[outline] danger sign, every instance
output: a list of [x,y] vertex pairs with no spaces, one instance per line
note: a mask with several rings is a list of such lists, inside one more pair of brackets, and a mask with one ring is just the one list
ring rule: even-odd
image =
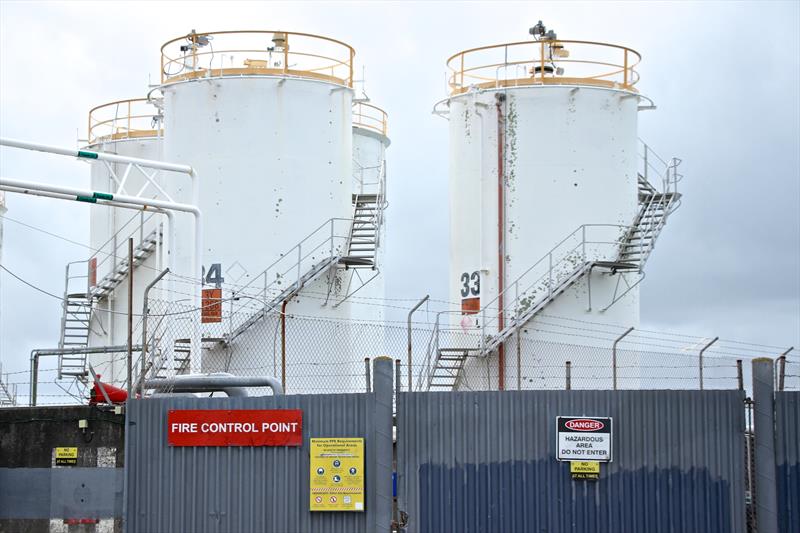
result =
[[558,416],[557,421],[557,457],[559,461],[593,461],[610,462],[612,458],[612,417],[570,417]]
[[167,423],[168,443],[172,446],[302,446],[302,411],[295,409],[282,409],[280,410],[169,410]]

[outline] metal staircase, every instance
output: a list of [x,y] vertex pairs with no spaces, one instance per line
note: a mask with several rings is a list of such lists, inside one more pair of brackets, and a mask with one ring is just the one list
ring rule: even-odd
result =
[[[126,279],[129,271],[129,259],[126,257],[113,267],[112,271],[101,279],[97,284],[89,289],[90,296],[94,299],[101,299],[110,295],[116,287]],[[161,227],[155,229],[145,237],[141,241],[133,250],[133,264],[134,268],[138,266],[154,253],[161,238]]]
[[[89,286],[89,265],[91,260],[73,262],[66,265],[65,290],[62,306],[62,314],[59,349],[70,349],[88,347],[92,317],[93,301],[108,297],[113,291],[127,276],[129,271],[128,258],[126,257],[114,266],[109,274],[104,277],[95,286]],[[85,353],[77,353],[73,349],[70,353],[60,354],[58,362],[58,379],[68,376],[83,378],[88,375]],[[160,226],[141,240],[134,249],[132,266],[137,267],[153,254],[157,247],[161,237],[161,230]],[[74,269],[81,264],[81,273],[76,274]]]
[[382,214],[384,207],[381,203],[380,194],[353,194],[354,211],[353,220],[348,241],[348,252],[341,260],[341,264],[348,268],[376,268],[375,259],[379,242],[380,231],[382,222]]
[[[638,280],[619,293],[620,282],[625,276],[619,275],[612,300],[605,310],[618,301],[644,278],[643,269],[670,214],[679,207],[681,195],[677,191],[677,184],[682,177],[676,170],[681,161],[674,158],[669,162],[665,162],[652,152],[646,144],[641,143],[643,168],[638,174],[639,210],[631,226],[599,225],[583,225],[569,235],[509,285],[491,301],[480,308],[478,325],[471,346],[442,347],[440,341],[441,332],[440,313],[437,317],[426,361],[418,383],[428,389],[451,390],[457,386],[467,357],[487,356],[576,282],[596,269],[612,274],[637,273]],[[661,188],[656,187],[649,179],[654,169],[661,180]],[[615,229],[622,237],[612,239]],[[591,307],[591,289],[589,289],[589,299]],[[654,165],[653,158],[661,165]]]
[[231,342],[246,331],[271,313],[274,309],[278,308],[281,304],[297,295],[305,285],[311,282],[330,269],[339,263],[341,256],[337,255],[333,255],[315,264],[307,271],[287,287],[282,290],[259,310],[249,316],[246,320],[231,331],[224,337],[223,342],[227,344]]

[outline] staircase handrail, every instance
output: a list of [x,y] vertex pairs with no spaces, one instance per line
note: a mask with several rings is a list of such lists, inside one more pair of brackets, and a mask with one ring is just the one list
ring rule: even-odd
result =
[[[501,311],[504,317],[516,317],[520,311],[520,302],[530,290],[539,285],[546,285],[549,298],[559,281],[553,276],[557,271],[557,267],[566,261],[585,263],[590,261],[587,246],[599,245],[604,246],[613,245],[613,252],[606,257],[595,257],[590,260],[615,260],[622,244],[622,238],[629,231],[630,226],[615,224],[583,224],[559,242],[509,284],[490,301],[482,305],[479,312],[481,329],[483,334],[489,325],[487,311],[496,306],[502,297],[504,301],[503,309],[498,309],[498,318]],[[624,231],[616,241],[604,240],[587,240],[587,230],[592,228],[618,229]],[[547,260],[547,267],[546,272],[529,283],[520,291],[521,282],[536,268],[541,265]],[[580,235],[580,239],[573,247],[566,249],[562,249],[564,244]],[[485,342],[485,335],[481,334],[481,349],[483,350]],[[558,252],[562,252],[562,257],[553,259]],[[571,274],[574,269],[569,267],[567,275]],[[506,314],[509,309],[515,312],[510,315]],[[577,259],[571,256],[578,251]],[[512,306],[507,305],[507,301],[512,301]],[[546,275],[547,283],[542,282]],[[533,301],[528,307],[534,306]],[[513,294],[514,298],[507,298]]]
[[[271,300],[268,296],[277,284],[283,288],[288,287],[300,280],[308,268],[303,268],[313,253],[327,246],[329,258],[342,253],[347,246],[353,219],[333,217],[327,220],[313,230],[247,283],[233,291],[231,300],[230,331],[234,331],[239,326],[234,324],[234,317],[242,313],[242,309],[251,305],[254,299],[258,304],[257,312],[268,307]],[[342,232],[337,232],[336,225],[346,222],[346,230]],[[237,302],[243,298],[247,301],[237,306]],[[293,279],[286,276],[292,273],[297,276]],[[268,280],[271,276],[275,277],[272,281]],[[316,238],[319,242],[311,242]],[[339,240],[341,245],[336,245]],[[279,289],[276,294],[281,294]]]
[[[639,139],[640,152],[639,155],[639,160],[642,166],[638,173],[661,194],[675,194],[678,192],[677,185],[682,179],[683,175],[678,172],[678,167],[682,162],[681,158],[673,157],[666,161],[661,157],[647,144],[641,139]],[[654,186],[654,180],[651,179],[651,170],[655,173],[661,186],[660,190]],[[660,167],[655,164],[660,162]]]
[[[110,260],[113,267],[117,258],[123,260],[127,259],[127,243],[129,238],[139,235],[139,241],[138,246],[142,243],[145,237],[150,235],[153,231],[150,231],[145,235],[143,228],[157,213],[154,212],[150,213],[145,217],[143,212],[138,212],[131,217],[89,257],[89,260],[96,258],[99,254],[105,256],[98,261],[95,267],[96,272],[100,272],[102,266],[104,266]],[[118,244],[111,251],[105,251],[106,246],[111,243],[120,236],[133,220],[137,219],[138,217],[141,221],[130,233],[118,240]]]

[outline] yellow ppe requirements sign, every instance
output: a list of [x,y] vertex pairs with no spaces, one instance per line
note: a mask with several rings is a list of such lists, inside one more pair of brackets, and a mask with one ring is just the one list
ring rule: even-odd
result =
[[310,438],[310,511],[364,511],[364,438]]

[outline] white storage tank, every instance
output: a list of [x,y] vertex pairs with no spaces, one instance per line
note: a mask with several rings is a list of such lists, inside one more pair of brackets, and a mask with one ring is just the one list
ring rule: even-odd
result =
[[584,361],[565,345],[576,338],[548,325],[545,315],[631,327],[639,324],[638,284],[647,250],[637,256],[627,244],[636,241],[634,225],[640,210],[637,179],[637,118],[640,96],[636,89],[638,52],[618,45],[561,40],[540,25],[532,29],[534,40],[476,48],[458,53],[448,60],[451,94],[436,109],[447,109],[450,134],[450,300],[461,303],[461,309],[441,319],[439,358],[467,356],[455,380],[439,379],[444,388],[494,389],[513,388],[563,388],[563,372],[553,372],[552,364],[572,358],[576,373],[596,360],[587,355]]
[[[162,46],[162,89],[166,116],[164,160],[190,164],[199,174],[199,187],[194,198],[190,179],[168,181],[164,186],[176,201],[197,203],[204,216],[203,258],[205,294],[222,301],[222,318],[203,323],[203,371],[223,370],[241,374],[282,373],[284,366],[299,376],[286,375],[289,393],[324,388],[328,381],[362,372],[343,365],[333,368],[329,377],[321,376],[314,362],[341,360],[350,350],[347,335],[314,335],[307,322],[296,317],[349,318],[349,301],[334,306],[346,293],[352,271],[347,271],[352,213],[352,118],[353,48],[339,41],[322,36],[282,31],[191,32]],[[193,247],[190,238],[177,239],[177,264],[187,265]],[[188,219],[176,223],[179,236],[193,234]],[[265,305],[271,310],[266,318],[258,318]],[[332,256],[341,260],[330,264]]]
[[[127,277],[114,275],[123,268],[128,257],[128,239],[133,237],[135,254],[139,259],[134,270],[134,308],[137,315],[141,313],[142,305],[141,299],[144,289],[167,264],[167,218],[162,214],[99,205],[90,209],[90,246],[94,250],[87,262],[80,261],[69,265],[69,277],[66,293],[75,295],[73,303],[80,300],[77,295],[88,290],[94,301],[88,339],[89,346],[119,346],[127,344]],[[100,105],[90,110],[88,124],[88,149],[132,157],[162,160],[163,116],[156,101],[140,98],[116,101]],[[91,165],[91,190],[133,196],[157,197],[159,193],[146,179],[140,170],[122,164],[93,161]],[[126,368],[117,354],[90,355],[89,362],[108,379],[119,381],[125,378]],[[62,347],[79,344],[84,331],[78,328],[64,332],[78,336],[62,338]],[[140,320],[135,322],[138,333]]]

